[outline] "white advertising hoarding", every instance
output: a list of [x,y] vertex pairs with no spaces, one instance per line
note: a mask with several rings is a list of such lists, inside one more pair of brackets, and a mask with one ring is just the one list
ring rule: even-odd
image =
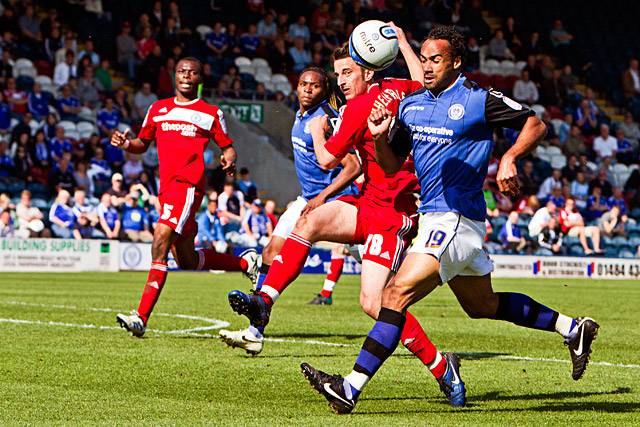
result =
[[119,253],[119,242],[106,240],[37,239],[25,239],[3,238],[0,242],[0,271],[9,272],[62,272],[103,271],[114,272],[119,271],[118,257]]

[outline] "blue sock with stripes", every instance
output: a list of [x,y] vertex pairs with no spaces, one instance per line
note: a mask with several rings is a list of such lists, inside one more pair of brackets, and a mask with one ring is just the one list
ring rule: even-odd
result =
[[504,292],[506,293],[497,293],[499,300],[498,309],[496,315],[496,320],[505,320],[520,326],[541,330],[554,331],[559,314],[558,312],[547,307],[537,302],[527,295],[518,293]]
[[365,340],[357,359],[352,372],[345,377],[345,391],[350,394],[355,398],[359,395],[363,388],[389,356],[393,353],[398,344],[405,321],[405,314],[382,307],[380,311],[377,321]]
[[270,265],[266,264],[263,262],[260,267],[259,269],[259,273],[255,289],[258,291],[260,291],[266,278],[269,271]]

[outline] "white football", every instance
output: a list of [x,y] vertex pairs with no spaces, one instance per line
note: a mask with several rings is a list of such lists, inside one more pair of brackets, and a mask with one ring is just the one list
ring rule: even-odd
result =
[[379,71],[388,67],[394,62],[397,56],[399,48],[396,32],[387,24],[378,20],[369,20],[358,25],[353,31],[349,39],[349,53],[353,60],[361,66],[370,70]]

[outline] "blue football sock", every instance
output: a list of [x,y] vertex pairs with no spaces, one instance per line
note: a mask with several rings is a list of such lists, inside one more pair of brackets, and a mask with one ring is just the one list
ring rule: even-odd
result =
[[[405,322],[405,315],[401,313],[385,308],[381,308],[377,321],[368,335],[363,345],[355,363],[352,374],[346,378],[351,387],[351,393],[356,398],[368,380],[373,376],[384,362],[393,352],[397,346],[400,338],[401,332]],[[350,377],[358,376],[364,379],[364,381],[349,381]]]
[[259,273],[256,285],[256,291],[260,291],[267,276],[270,266],[271,265],[266,264],[263,262],[260,267],[259,269]]
[[507,293],[497,293],[499,300],[499,304],[496,316],[496,320],[503,320],[511,322],[517,325],[540,330],[555,331],[556,323],[559,313],[535,301],[525,294],[505,292]]

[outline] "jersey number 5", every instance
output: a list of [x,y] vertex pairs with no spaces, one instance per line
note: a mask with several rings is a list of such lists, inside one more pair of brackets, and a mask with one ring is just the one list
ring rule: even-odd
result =
[[165,203],[162,210],[162,214],[160,219],[164,220],[168,220],[170,218],[172,209],[174,208],[174,205],[170,205]]

